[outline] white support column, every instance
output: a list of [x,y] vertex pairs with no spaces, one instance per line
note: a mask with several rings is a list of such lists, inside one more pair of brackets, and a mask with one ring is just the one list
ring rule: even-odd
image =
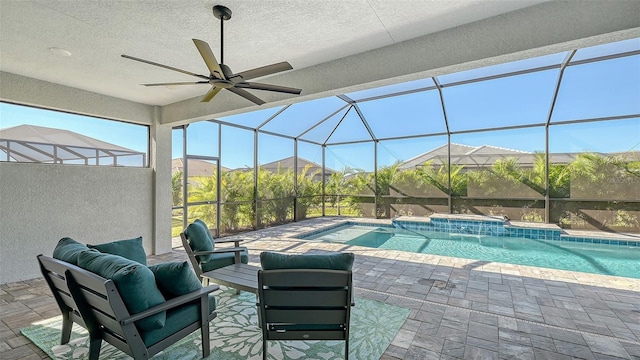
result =
[[153,221],[153,254],[160,254],[170,252],[172,248],[171,227],[171,211],[172,203],[171,190],[172,130],[172,126],[159,124],[160,113],[159,107],[154,107],[154,124],[150,126],[150,165],[153,170],[153,182],[154,186],[153,193],[154,204],[153,205],[154,212]]

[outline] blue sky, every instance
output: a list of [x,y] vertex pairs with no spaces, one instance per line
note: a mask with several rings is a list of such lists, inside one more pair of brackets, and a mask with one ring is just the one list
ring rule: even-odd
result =
[[[457,81],[552,64],[562,61],[567,53],[562,53],[443,76],[438,79],[444,86],[443,95],[449,126],[452,132],[544,123],[548,116],[559,69],[554,69],[492,80],[446,87]],[[640,114],[640,54],[606,61],[569,66],[565,72],[552,117],[552,123],[594,118]],[[357,103],[370,128],[378,138],[446,132],[439,94],[435,89],[412,94]],[[336,97],[329,97],[291,106],[261,129],[297,136],[330,115],[335,115],[300,137],[322,143],[331,134],[328,143],[360,140],[369,138],[368,132],[354,109],[350,109],[345,102]],[[148,138],[146,128],[142,126],[0,103],[0,129],[27,123],[39,126],[63,128],[138,151],[146,151]],[[599,152],[640,151],[640,118],[550,126],[550,151],[555,152]],[[474,146],[491,145],[531,152],[545,150],[545,128],[540,127],[484,132],[452,134],[451,142]],[[232,127],[222,126],[222,165],[229,168],[253,166],[253,132]],[[378,161],[380,165],[388,165],[396,161],[408,159],[446,143],[446,136],[431,136],[423,138],[379,142]],[[346,166],[371,170],[373,166],[373,144],[329,145],[326,160],[328,168],[341,169]],[[208,122],[190,124],[188,131],[189,154],[218,157],[218,125]],[[293,155],[293,140],[260,134],[258,141],[260,150],[258,162],[262,164]],[[640,50],[640,38],[578,51],[574,59],[605,55],[609,52]],[[355,100],[392,92],[433,86],[431,79],[427,79],[349,94]],[[277,107],[220,119],[246,126],[258,126],[283,108]],[[299,141],[298,156],[321,163],[321,147]],[[174,131],[173,158],[182,157],[181,133]],[[331,133],[338,122],[338,129]]]

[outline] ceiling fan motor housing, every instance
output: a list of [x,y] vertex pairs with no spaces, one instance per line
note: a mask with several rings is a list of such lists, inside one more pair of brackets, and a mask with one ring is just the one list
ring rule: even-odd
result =
[[218,88],[230,88],[234,87],[234,83],[228,80],[221,79],[217,79],[213,78],[208,82],[212,85]]
[[233,77],[234,74],[228,66],[224,64],[219,64],[222,71],[225,77],[225,78],[229,79]]

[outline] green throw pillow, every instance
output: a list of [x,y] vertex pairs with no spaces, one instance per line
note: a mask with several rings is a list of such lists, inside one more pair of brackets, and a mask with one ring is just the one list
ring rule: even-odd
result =
[[150,266],[149,268],[155,276],[157,286],[165,297],[165,298],[169,299],[183,295],[202,288],[202,285],[195,274],[192,270],[188,262],[184,261],[185,262],[174,262],[162,263]]
[[137,238],[122,240],[102,244],[94,245],[88,244],[87,246],[92,249],[95,249],[103,253],[118,255],[145,265],[147,265],[145,249],[144,251],[142,236]]
[[[204,222],[200,220],[197,220],[184,229],[192,249],[194,252],[201,251],[214,251],[214,242],[210,232],[208,228]],[[200,263],[205,263],[211,260],[211,255],[198,255],[197,258]]]
[[67,262],[74,265],[78,265],[78,256],[81,252],[89,250],[87,246],[68,237],[66,237],[59,240],[53,252],[53,258]]
[[288,269],[324,269],[350,271],[352,268],[354,260],[354,253],[318,254],[308,254],[300,255],[284,254],[272,252],[262,252],[260,255],[260,261],[263,270]]
[[[116,255],[108,254],[92,251],[83,251],[78,257],[78,266],[101,276],[114,282],[130,314],[135,314],[141,312],[166,301],[157,286],[153,272],[145,266],[135,261]],[[136,324],[140,329],[146,331],[160,328],[164,326],[166,318],[166,312],[162,312],[136,322]]]

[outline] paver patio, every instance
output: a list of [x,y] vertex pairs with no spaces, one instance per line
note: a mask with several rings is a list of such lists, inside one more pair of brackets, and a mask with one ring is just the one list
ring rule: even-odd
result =
[[[250,249],[250,264],[259,265],[258,254],[266,250],[293,253],[314,253],[326,251],[350,251],[355,253],[354,279],[355,295],[411,308],[411,314],[381,359],[640,359],[640,279],[635,279],[488,262],[423,254],[417,254],[295,239],[293,235],[346,220],[342,218],[318,218],[262,230],[236,236],[246,239],[242,244]],[[0,292],[0,354],[2,359],[35,359],[46,358],[45,354],[19,333],[19,329],[37,321],[59,315],[57,306],[43,279],[30,280],[2,285]],[[172,253],[149,257],[149,263],[187,260],[186,252],[177,247]],[[181,242],[175,239],[175,247]]]

